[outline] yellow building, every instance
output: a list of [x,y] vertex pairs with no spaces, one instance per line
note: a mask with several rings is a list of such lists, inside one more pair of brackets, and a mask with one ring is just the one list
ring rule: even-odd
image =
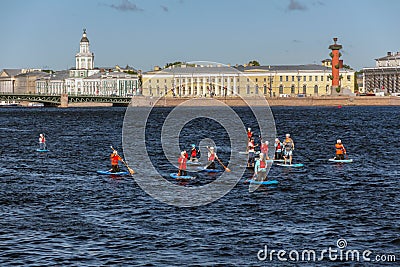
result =
[[[146,96],[198,97],[223,96],[230,97],[239,95],[243,97],[249,97],[259,95],[263,95],[267,97],[308,96],[317,96],[330,95],[331,82],[330,78],[331,74],[331,68],[321,65],[312,64],[310,65],[289,65],[267,66],[238,66],[234,67],[222,66],[181,65],[161,70],[150,71],[143,74],[142,94]],[[341,87],[354,93],[354,71],[342,69],[340,72],[341,76]]]

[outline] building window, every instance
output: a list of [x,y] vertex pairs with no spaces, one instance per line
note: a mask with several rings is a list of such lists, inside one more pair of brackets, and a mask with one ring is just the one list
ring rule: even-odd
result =
[[321,76],[321,81],[324,81],[324,76]]
[[318,76],[315,76],[315,80],[317,83],[318,79]]
[[318,96],[318,85],[315,85],[314,88],[314,94],[317,94]]
[[292,80],[290,81],[294,82],[295,80],[295,76],[292,76]]
[[350,82],[351,80],[351,76],[349,75],[347,75],[347,81]]
[[[267,87],[265,83],[263,87],[264,90],[264,94],[267,94]],[[265,78],[264,79],[265,81]]]
[[279,87],[279,94],[283,94],[283,86],[282,83]]
[[312,76],[309,76],[309,81],[312,81]]
[[284,81],[283,80],[283,76],[280,76],[280,82]]
[[293,83],[291,86],[291,94],[295,94],[295,86]]
[[255,78],[255,82],[258,82],[258,78]]
[[[303,94],[306,94],[306,89],[307,87],[305,83],[303,86]],[[310,77],[311,77],[311,76],[310,75]]]
[[246,92],[247,90],[247,94],[250,94],[250,87],[247,83]]
[[285,79],[287,83],[289,80],[289,76],[286,76]]
[[258,94],[258,90],[259,88],[257,83],[255,86],[255,94]]
[[266,82],[266,78],[262,79],[265,81],[263,82]]
[[303,76],[303,81],[306,82],[306,76]]

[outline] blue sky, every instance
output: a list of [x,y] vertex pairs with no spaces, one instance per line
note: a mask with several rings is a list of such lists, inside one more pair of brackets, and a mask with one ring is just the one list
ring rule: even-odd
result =
[[74,67],[74,56],[78,52],[82,29],[86,28],[92,51],[95,55],[95,66],[102,67],[128,64],[138,69],[149,70],[155,65],[163,66],[166,62],[203,60],[232,64],[242,64],[254,59],[265,65],[320,63],[324,59],[329,57],[328,46],[333,43],[332,38],[339,37],[338,43],[343,45],[342,58],[345,63],[358,70],[375,64],[374,59],[386,55],[387,51],[400,51],[400,36],[398,32],[400,1],[394,0],[337,0],[333,1],[315,0],[250,0],[246,1],[226,0],[70,0],[63,1],[48,0],[0,0],[0,21],[2,25],[0,47],[0,68],[47,68],[58,70]]

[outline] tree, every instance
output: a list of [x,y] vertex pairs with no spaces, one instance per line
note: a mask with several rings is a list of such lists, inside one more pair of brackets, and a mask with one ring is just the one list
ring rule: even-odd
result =
[[166,68],[171,67],[171,66],[183,64],[182,62],[178,61],[171,63],[165,63],[167,64],[163,67]]
[[258,61],[254,60],[250,61],[249,61],[248,65],[251,66],[260,66],[260,63]]

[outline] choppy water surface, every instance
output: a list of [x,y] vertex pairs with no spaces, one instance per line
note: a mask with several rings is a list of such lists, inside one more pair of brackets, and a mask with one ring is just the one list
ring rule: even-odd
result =
[[[312,249],[318,251],[330,248],[337,249],[337,239],[347,239],[347,249],[372,251],[371,258],[378,254],[395,254],[400,262],[399,177],[399,107],[288,108],[273,108],[278,135],[282,137],[290,132],[296,144],[294,156],[296,162],[306,164],[302,169],[284,169],[274,165],[268,176],[280,181],[276,188],[262,188],[251,194],[243,181],[252,175],[249,171],[229,194],[211,204],[195,208],[180,208],[166,205],[150,197],[137,185],[131,176],[118,179],[96,175],[96,170],[109,168],[110,144],[121,150],[121,135],[125,108],[46,109],[0,108],[1,159],[0,167],[0,264],[6,266],[16,265],[49,266],[97,266],[102,265],[161,266],[214,265],[247,266],[267,265],[272,263],[257,260],[257,252],[267,245],[269,249],[297,250]],[[328,164],[327,159],[333,156],[335,140],[341,138],[354,162],[346,165]],[[204,122],[193,122],[181,137],[183,146],[187,146],[200,136],[208,136]],[[163,175],[177,171],[166,161],[156,140],[149,153]],[[42,132],[46,133],[50,152],[44,155],[36,152],[38,135]],[[224,149],[226,135],[214,137],[224,162],[228,163],[229,149]],[[246,109],[236,108],[248,127],[256,128],[255,122]],[[213,180],[212,176],[201,174],[196,180],[181,186],[198,186]],[[330,261],[325,258],[322,262],[308,262],[307,265],[338,266],[347,263]],[[171,109],[161,108],[154,111],[157,120],[161,120]],[[275,255],[273,265],[288,264],[277,260]],[[305,263],[293,261],[290,266]],[[230,166],[233,172],[236,166]]]

